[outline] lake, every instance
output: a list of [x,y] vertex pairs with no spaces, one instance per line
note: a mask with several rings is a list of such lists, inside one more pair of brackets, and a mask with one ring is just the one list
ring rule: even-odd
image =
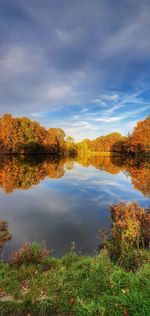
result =
[[53,255],[58,257],[61,256],[69,250],[73,241],[75,243],[77,251],[86,254],[93,255],[98,248],[100,243],[99,233],[100,229],[104,229],[109,230],[111,226],[109,208],[110,205],[119,201],[136,201],[146,209],[150,204],[150,165],[149,161],[142,161],[142,163],[131,161],[125,163],[118,159],[107,157],[95,157],[81,157],[74,160],[44,157],[37,160],[28,158],[6,157],[1,158],[0,163],[0,218],[8,222],[8,228],[12,235],[12,239],[5,244],[1,251],[1,258],[8,258],[12,252],[18,248],[25,241],[36,241],[40,242],[45,241],[47,248],[53,251]]

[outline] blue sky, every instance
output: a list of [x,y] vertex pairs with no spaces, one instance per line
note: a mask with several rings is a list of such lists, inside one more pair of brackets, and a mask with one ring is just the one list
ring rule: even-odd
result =
[[113,131],[117,131],[126,134],[132,130],[137,121],[146,117],[150,111],[150,37],[149,33],[150,27],[150,0],[141,0],[123,1],[110,0],[0,0],[0,115],[7,112],[17,116],[25,115],[39,122],[47,127],[60,127],[64,129],[67,135],[71,135],[78,140],[82,138],[93,138]]

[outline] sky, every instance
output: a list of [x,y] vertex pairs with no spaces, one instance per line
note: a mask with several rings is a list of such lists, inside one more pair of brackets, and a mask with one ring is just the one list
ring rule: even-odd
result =
[[150,0],[141,0],[38,0],[0,0],[0,114],[9,113],[15,116],[25,116],[38,121],[47,128],[52,127],[63,128],[66,134],[71,136],[78,140],[85,138],[94,138],[98,136],[117,131],[125,135],[132,131],[137,121],[145,118],[150,112]]

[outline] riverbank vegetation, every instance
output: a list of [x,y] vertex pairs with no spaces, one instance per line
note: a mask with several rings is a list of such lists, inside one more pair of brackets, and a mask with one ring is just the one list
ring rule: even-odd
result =
[[72,137],[66,137],[64,131],[59,128],[52,128],[46,129],[37,122],[24,117],[21,118],[13,117],[9,114],[4,114],[0,119],[0,154],[54,154],[68,156],[87,155],[91,153],[105,155],[122,155],[126,156],[129,155],[133,156],[142,155],[146,156],[150,154],[150,115],[145,120],[137,122],[137,124],[132,133],[127,136],[124,136],[117,132],[112,133],[107,135],[98,137],[94,140],[86,139],[76,143]]
[[149,250],[150,236],[150,214],[149,210],[145,210],[135,203],[119,203],[111,206],[110,211],[112,226],[111,234],[101,239],[101,246],[102,250],[93,257],[83,256],[76,253],[74,244],[71,251],[60,259],[53,258],[44,245],[26,243],[12,255],[8,263],[2,262],[0,265],[0,314],[3,315],[41,315],[74,315],[93,316],[97,315],[110,316],[122,316],[134,315],[139,316],[143,315],[150,316],[150,254]]
[[101,136],[93,140],[85,139],[78,143],[77,144],[77,150],[81,151],[82,155],[89,151],[89,155],[91,153],[95,153],[95,154],[99,153],[104,154],[110,156],[108,155],[117,156],[115,155],[130,156],[134,157],[137,156],[149,156],[150,154],[150,116],[148,116],[145,120],[137,122],[137,124],[134,129],[132,134],[129,133],[126,137],[117,132],[112,133],[105,136]]
[[[110,207],[111,230],[109,234],[100,231],[100,245],[96,254],[92,257],[77,254],[73,245],[70,252],[60,259],[54,258],[44,244],[26,242],[9,258],[8,262],[1,261],[0,266],[0,315],[31,315],[100,316],[133,316],[150,316],[150,210],[145,210],[135,202],[127,203],[120,202]],[[150,196],[150,170],[149,166],[150,142],[150,117],[138,123],[132,134],[125,136],[115,132],[105,136],[101,136],[93,140],[86,139],[76,144],[72,137],[66,137],[64,131],[58,128],[51,128],[47,130],[38,123],[26,118],[14,118],[6,113],[0,120],[0,186],[7,194],[16,189],[28,189],[37,184],[46,177],[53,178],[59,178],[63,176],[66,170],[72,169],[75,162],[87,167],[92,166],[100,170],[115,174],[122,171],[131,177],[132,184],[146,196]],[[2,249],[11,237],[7,223],[2,220],[0,224],[0,248]]]
[[47,130],[43,127],[37,122],[29,119],[25,117],[20,118],[16,117],[13,117],[9,114],[4,114],[0,119],[0,154],[33,154],[38,153],[42,154],[46,153],[63,154],[65,150],[65,144],[64,137],[65,135],[63,130],[58,128],[50,128]]
[[144,263],[136,272],[126,271],[111,261],[106,250],[94,257],[86,257],[78,256],[73,253],[69,253],[61,259],[50,258],[38,264],[31,263],[18,266],[1,263],[0,268],[0,282],[1,286],[0,299],[0,311],[1,315],[29,315],[81,315],[85,316],[106,315],[111,316],[133,315],[139,316],[143,315],[150,316],[150,263]]

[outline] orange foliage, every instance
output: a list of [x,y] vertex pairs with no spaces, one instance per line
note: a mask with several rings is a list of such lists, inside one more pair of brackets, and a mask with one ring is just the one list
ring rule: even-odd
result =
[[33,164],[28,161],[20,161],[16,158],[14,157],[10,160],[9,158],[4,159],[3,162],[1,160],[0,173],[0,185],[2,188],[6,193],[10,193],[14,191],[16,189],[22,189],[26,190],[32,187],[32,185],[37,185],[47,176],[51,178],[59,178],[63,176],[64,174],[64,165],[65,161],[64,159],[58,160],[43,159],[41,162],[37,162]]
[[112,259],[127,270],[135,270],[141,266],[142,264],[150,261],[150,253],[142,250],[150,249],[150,210],[145,210],[136,203],[132,202],[125,203],[120,201],[119,203],[115,204],[110,207],[110,210],[112,222],[111,236],[107,240],[103,238],[105,247],[107,248]]
[[129,154],[133,156],[137,153],[144,153],[146,154],[150,152],[150,116],[145,119],[145,120],[138,122],[136,127],[135,127],[133,132],[132,135],[124,136],[117,132],[111,133],[105,136],[100,136],[93,140],[85,139],[80,142],[76,144],[79,153],[83,151],[85,152],[89,150],[89,151],[97,153],[98,152],[110,153],[113,155],[129,155]]
[[110,208],[112,223],[112,228],[111,232],[112,236],[112,240],[115,240],[120,242],[123,241],[130,245],[135,246],[140,245],[149,246],[150,242],[150,214],[149,210],[145,211],[144,208],[140,207],[137,203],[133,202],[123,203],[125,202],[121,202],[111,206]]
[[149,152],[150,150],[150,116],[148,116],[145,120],[137,122],[137,126],[134,129],[131,139],[131,146],[132,150],[137,152],[140,151],[144,151]]
[[145,196],[149,197],[150,195],[150,161],[148,157],[147,158],[143,156],[143,157],[137,159],[129,157],[116,156],[112,156],[111,159],[113,164],[117,166],[119,168],[123,170],[131,177],[131,181],[134,186],[134,188],[142,192]]
[[103,170],[112,174],[116,174],[120,172],[121,170],[122,169],[114,164],[113,163],[110,156],[104,156],[88,155],[82,155],[78,154],[78,155],[75,159],[77,162],[84,166],[89,167],[87,166],[92,166],[99,170]]
[[55,153],[64,152],[65,148],[64,134],[63,130],[55,128],[47,130],[43,127],[36,121],[32,121],[26,117],[18,118],[14,118],[9,114],[5,114],[0,119],[0,153],[4,154],[7,153],[13,154],[18,153],[22,154],[43,153]]
[[126,203],[120,202],[120,203],[112,205],[110,208],[112,223],[112,237],[113,239],[122,240],[129,242],[133,242],[139,238],[141,234],[141,228],[140,224],[143,217],[145,216],[144,209],[140,207],[137,203],[131,202],[133,203]]
[[6,193],[10,193],[17,189],[24,189],[26,190],[32,187],[32,185],[37,185],[48,176],[50,178],[58,178],[63,177],[65,168],[64,167],[67,162],[67,169],[73,169],[73,161],[75,161],[82,165],[86,167],[91,166],[96,168],[96,169],[108,172],[112,174],[116,174],[124,170],[131,177],[131,181],[136,189],[140,190],[145,196],[150,196],[150,169],[148,161],[137,163],[133,160],[129,160],[124,162],[118,157],[105,156],[85,155],[78,155],[72,160],[60,157],[46,156],[40,156],[38,160],[32,162],[32,159],[23,158],[23,159],[15,157],[10,158],[10,157],[1,158],[0,165],[0,185]]
[[140,169],[136,168],[130,168],[132,167],[128,168],[130,176],[131,176],[131,181],[133,184],[135,189],[136,189],[142,192],[145,196],[150,197],[150,169],[144,167]]

